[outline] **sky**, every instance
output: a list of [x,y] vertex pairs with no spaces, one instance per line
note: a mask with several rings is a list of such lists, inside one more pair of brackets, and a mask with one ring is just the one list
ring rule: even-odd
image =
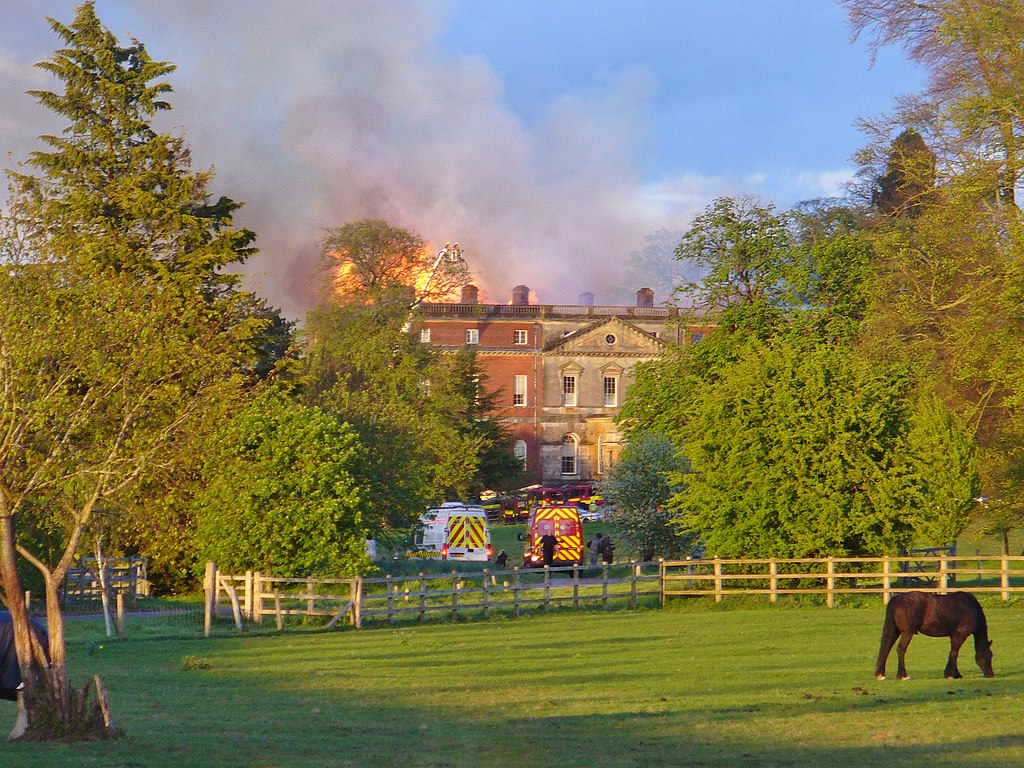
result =
[[[541,303],[572,303],[586,290],[601,304],[632,304],[636,290],[659,279],[637,270],[635,254],[646,248],[670,249],[674,239],[715,197],[753,195],[784,210],[803,200],[838,195],[856,171],[850,156],[865,142],[856,121],[883,115],[899,95],[922,90],[925,76],[896,50],[883,50],[873,63],[864,40],[851,43],[845,10],[829,0],[190,0],[96,0],[97,15],[124,44],[138,38],[154,59],[173,62],[171,111],[160,116],[158,128],[186,136],[196,169],[214,168],[213,192],[245,203],[236,221],[257,231],[260,252],[245,265],[247,284],[293,319],[301,319],[317,295],[319,247],[328,229],[365,218],[382,218],[417,233],[434,248],[458,241],[485,301],[506,302],[515,285],[527,284]],[[0,0],[0,145],[10,167],[40,145],[36,137],[64,126],[23,91],[56,85],[34,66],[61,45],[44,18],[72,21],[74,0]]]

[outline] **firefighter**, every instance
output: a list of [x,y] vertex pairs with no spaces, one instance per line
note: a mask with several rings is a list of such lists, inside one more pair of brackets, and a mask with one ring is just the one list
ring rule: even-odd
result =
[[550,567],[553,562],[554,552],[557,541],[556,537],[550,534],[546,534],[541,539],[543,562],[544,567]]

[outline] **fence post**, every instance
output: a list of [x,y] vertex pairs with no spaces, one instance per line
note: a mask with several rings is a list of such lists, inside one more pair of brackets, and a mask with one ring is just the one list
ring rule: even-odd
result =
[[243,616],[253,622],[253,573],[250,569],[245,572],[245,598],[243,608]]
[[1001,578],[1001,593],[1003,601],[1008,601],[1010,596],[1009,589],[1009,584],[1008,561],[1007,557],[1004,553],[1000,558]]
[[206,565],[206,570],[204,580],[204,593],[205,597],[204,606],[204,636],[209,637],[211,633],[213,617],[216,608],[217,572],[216,563],[212,561],[208,561]]
[[545,612],[550,612],[550,567],[546,565],[544,567],[544,604]]
[[252,597],[251,601],[252,621],[258,625],[262,623],[262,610],[263,606],[262,597],[262,578],[260,570],[252,572]]
[[642,563],[633,563],[633,567],[632,574],[630,592],[630,600],[629,604],[632,609],[636,609],[638,604],[638,583],[641,576]]
[[945,554],[940,555],[939,568],[939,576],[938,581],[941,594],[946,594],[948,590],[948,574],[947,555]]
[[276,625],[278,631],[283,630],[283,623],[284,619],[281,607],[280,589],[275,587],[274,594]]
[[483,614],[485,618],[490,618],[490,602],[489,579],[489,570],[485,568],[483,571]]
[[355,579],[353,601],[353,624],[355,628],[361,628],[362,624],[362,613],[361,608],[363,588],[363,580],[360,574]]
[[602,583],[603,581],[602,597],[603,609],[608,610],[609,589],[608,580],[608,572],[609,570],[608,563],[604,563],[603,566]]
[[452,588],[451,592],[452,598],[452,621],[458,621],[459,601],[459,593],[461,589],[461,580],[458,579],[457,571],[454,570],[451,572],[452,576]]
[[307,597],[306,601],[307,605],[306,612],[307,616],[313,617],[315,611],[315,605],[314,596],[316,593],[315,584],[312,577],[305,577]]
[[778,596],[777,590],[778,588],[778,565],[775,558],[769,558],[769,583],[770,603],[776,603]]
[[116,624],[117,634],[119,638],[124,638],[124,620],[125,616],[124,603],[124,593],[118,591],[115,596],[116,604]]
[[419,577],[419,621],[421,624],[425,622],[425,616],[427,608],[426,601],[427,596],[425,572],[420,572]]
[[664,560],[663,558],[659,558],[658,562],[659,570],[659,607],[664,609],[665,601],[666,579],[666,572]]
[[723,570],[720,558],[717,555],[714,559],[714,594],[715,602],[717,603],[722,601],[723,593]]
[[389,623],[395,623],[394,605],[393,582],[393,578],[390,574],[386,576],[386,589],[387,611],[387,616]]
[[513,566],[513,583],[514,605],[514,615],[517,617],[521,615],[521,608],[520,575],[519,566]]
[[834,558],[830,556],[827,559],[826,599],[827,607],[832,608],[835,606],[835,567]]
[[891,556],[885,556],[882,563],[883,567],[882,578],[882,591],[883,605],[888,605],[891,597]]
[[574,610],[579,610],[579,564],[573,564],[573,602]]

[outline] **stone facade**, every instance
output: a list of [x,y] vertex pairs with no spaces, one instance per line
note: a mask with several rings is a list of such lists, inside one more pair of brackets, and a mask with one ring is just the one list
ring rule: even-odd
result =
[[638,306],[540,305],[523,303],[528,291],[524,285],[515,287],[512,304],[488,305],[474,303],[476,293],[463,291],[463,304],[422,304],[420,318],[414,329],[423,343],[442,350],[454,350],[468,344],[477,348],[477,358],[491,389],[497,392],[501,414],[525,459],[527,483],[552,484],[604,480],[621,451],[622,437],[614,424],[637,362],[656,357],[669,345],[690,343],[708,331],[705,327],[681,327],[676,309],[653,306],[653,293],[646,288],[638,292]]

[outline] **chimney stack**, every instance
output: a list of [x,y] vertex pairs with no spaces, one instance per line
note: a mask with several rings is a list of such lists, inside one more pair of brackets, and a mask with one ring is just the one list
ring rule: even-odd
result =
[[579,294],[578,303],[583,306],[593,306],[594,302],[594,294],[591,292],[583,292]]
[[525,306],[529,304],[529,288],[524,285],[518,285],[512,289],[512,306]]
[[649,288],[642,288],[636,294],[637,300],[636,307],[654,307],[654,291]]
[[461,292],[460,304],[470,304],[474,305],[478,303],[478,288],[472,284],[468,284],[462,287]]

